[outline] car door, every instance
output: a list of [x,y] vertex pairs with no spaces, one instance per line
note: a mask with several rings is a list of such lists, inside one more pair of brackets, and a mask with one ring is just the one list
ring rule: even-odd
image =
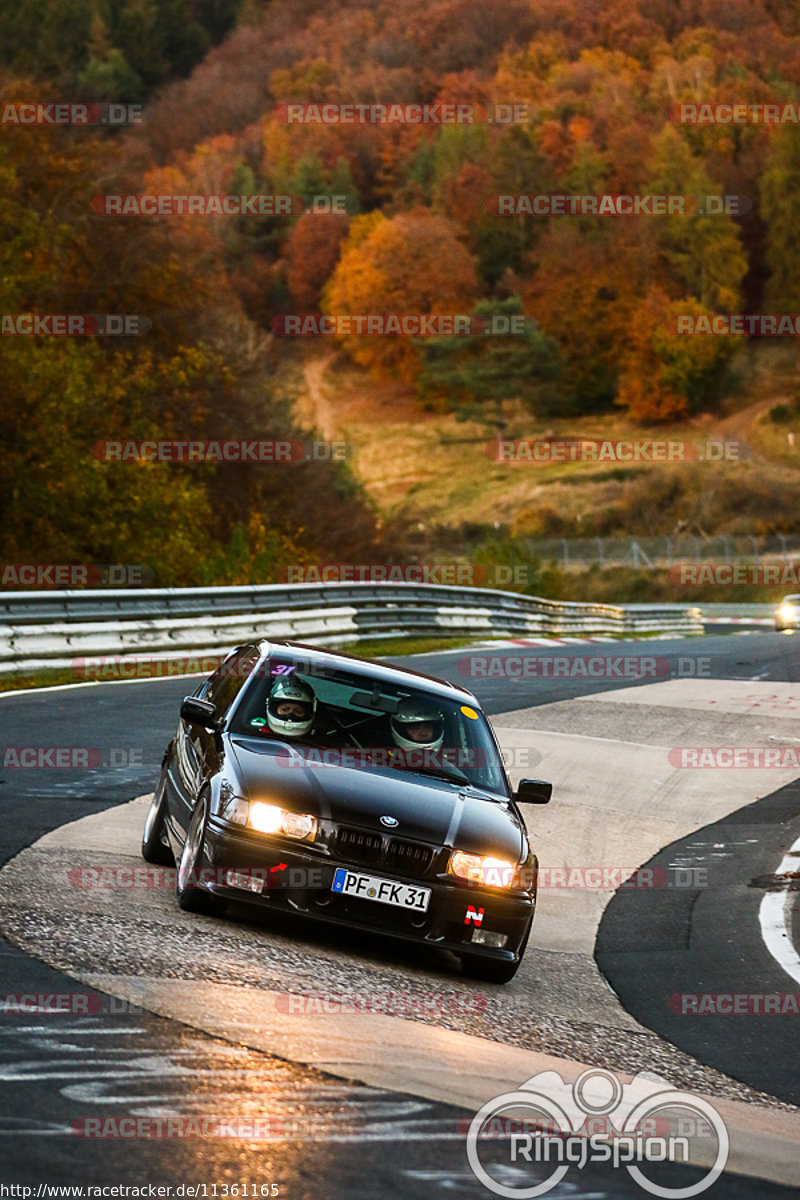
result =
[[[224,739],[219,732],[187,721],[181,718],[175,741],[176,790],[174,815],[179,828],[175,830],[178,840],[182,843],[198,798],[203,787],[220,769],[224,754]],[[233,651],[195,695],[214,704],[217,722],[223,722],[233,703],[259,659],[259,652],[254,646],[245,646]]]

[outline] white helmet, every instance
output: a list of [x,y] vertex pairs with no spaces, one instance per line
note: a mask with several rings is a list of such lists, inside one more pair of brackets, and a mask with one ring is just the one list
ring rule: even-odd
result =
[[[431,750],[440,750],[444,735],[444,715],[434,706],[425,700],[405,699],[399,703],[397,710],[391,717],[390,724],[393,739],[398,746],[406,750],[422,749]],[[422,738],[412,736],[416,730],[417,734],[424,733],[423,726],[430,726],[430,733]]]
[[[310,685],[294,675],[280,677],[272,686],[267,703],[267,718],[269,727],[272,732],[291,738],[298,738],[308,734],[313,724],[317,706],[316,696]],[[279,709],[288,703],[296,706],[293,712],[279,714]]]

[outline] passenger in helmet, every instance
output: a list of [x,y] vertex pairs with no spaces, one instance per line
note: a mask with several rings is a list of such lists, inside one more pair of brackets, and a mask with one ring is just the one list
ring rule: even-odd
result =
[[444,716],[434,705],[423,699],[406,698],[400,702],[396,711],[390,718],[391,734],[396,745],[405,750],[423,749],[437,752],[442,746],[444,735]]
[[271,688],[267,702],[267,721],[270,731],[280,736],[292,739],[306,738],[313,726],[317,709],[317,698],[311,686],[304,680],[294,675],[278,677]]

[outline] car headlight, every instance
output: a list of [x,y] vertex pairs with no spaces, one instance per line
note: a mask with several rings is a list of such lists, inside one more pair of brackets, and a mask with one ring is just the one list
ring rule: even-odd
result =
[[317,819],[312,814],[300,814],[283,809],[279,806],[259,801],[250,802],[238,797],[234,797],[226,803],[221,812],[221,816],[231,823],[248,827],[258,832],[266,834],[280,834],[296,840],[313,840],[316,834],[317,826]]
[[315,836],[317,823],[315,817],[309,814],[300,814],[285,810],[278,806],[259,801],[255,801],[250,804],[247,822],[250,827],[259,832],[269,834],[280,833],[295,840],[305,840]]
[[779,616],[785,621],[790,621],[795,618],[797,609],[790,605],[783,605],[779,610]]
[[456,850],[451,855],[448,865],[448,873],[476,884],[508,888],[520,886],[516,865],[510,861],[490,856],[483,856]]

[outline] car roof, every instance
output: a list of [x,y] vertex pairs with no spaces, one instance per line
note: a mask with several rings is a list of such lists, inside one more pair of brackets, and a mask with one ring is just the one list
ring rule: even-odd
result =
[[277,650],[302,651],[303,656],[318,661],[320,665],[339,666],[359,672],[370,678],[399,685],[425,685],[425,690],[456,700],[468,698],[480,709],[480,704],[474,694],[466,688],[411,669],[378,663],[373,660],[359,658],[353,655],[283,639],[260,639],[255,643],[264,657]]

